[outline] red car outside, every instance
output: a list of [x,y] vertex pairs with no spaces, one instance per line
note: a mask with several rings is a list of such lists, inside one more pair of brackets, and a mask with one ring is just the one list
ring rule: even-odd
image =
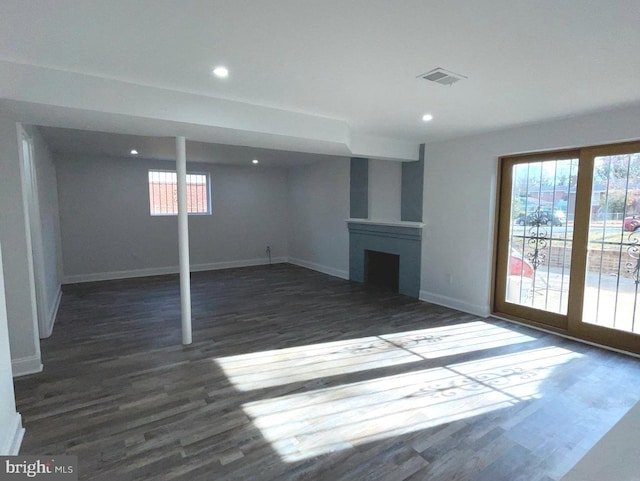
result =
[[640,228],[640,215],[632,215],[634,216],[625,217],[623,223],[623,227],[625,231],[633,232],[639,228]]
[[514,249],[512,249],[509,265],[509,275],[514,276],[520,276],[528,278],[532,278],[534,274],[534,270],[532,264],[527,260],[523,258],[521,254]]
[[506,301],[521,304],[526,303],[532,294],[534,271],[532,264],[519,253],[516,249],[512,249],[509,261],[509,269],[507,279],[507,284]]

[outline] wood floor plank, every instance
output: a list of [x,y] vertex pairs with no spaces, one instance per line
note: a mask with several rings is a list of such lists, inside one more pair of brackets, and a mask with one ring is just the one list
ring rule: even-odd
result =
[[294,266],[282,265],[192,273],[193,345],[181,346],[179,287],[176,275],[65,286],[53,336],[41,342],[45,372],[15,380],[17,403],[27,430],[22,449],[23,454],[73,454],[79,456],[80,479],[98,481],[170,480],[335,481],[556,481],[640,399],[640,361],[498,320],[485,319]]

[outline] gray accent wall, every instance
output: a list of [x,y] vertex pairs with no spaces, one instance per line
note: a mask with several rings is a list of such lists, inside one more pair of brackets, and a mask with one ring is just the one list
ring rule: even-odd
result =
[[351,158],[350,183],[351,193],[350,197],[351,213],[350,218],[383,222],[378,224],[354,222],[349,222],[349,279],[358,282],[366,282],[366,250],[399,255],[399,292],[412,297],[419,297],[421,281],[422,249],[422,230],[419,226],[389,225],[389,221],[422,222],[424,167],[424,159],[425,147],[423,143],[420,147],[420,160],[412,162],[396,162]]
[[423,197],[424,175],[425,144],[420,144],[419,161],[407,162],[402,162],[402,169],[401,206],[401,220],[405,221],[422,222],[423,214]]
[[354,218],[368,218],[369,214],[369,160],[365,158],[351,158],[350,169],[350,213],[349,217]]
[[[175,170],[175,162],[125,158],[79,157],[56,157],[64,272],[65,282],[76,282],[95,279],[159,273],[175,271],[178,265],[178,239],[177,216],[150,216],[149,209],[148,169]],[[267,262],[266,246],[270,246],[273,259],[287,257],[288,247],[287,173],[286,169],[199,163],[188,163],[187,171],[208,172],[211,179],[212,215],[189,215],[190,259],[193,269],[201,269]]]

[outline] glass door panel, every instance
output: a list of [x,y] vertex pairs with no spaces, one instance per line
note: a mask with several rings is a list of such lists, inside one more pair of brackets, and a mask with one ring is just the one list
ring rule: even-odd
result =
[[640,316],[638,302],[638,294],[640,258],[640,152],[617,155],[602,155],[594,158],[590,215],[582,322],[629,333],[640,333]]
[[566,316],[568,307],[568,300],[576,187],[578,159],[549,160],[517,163],[512,166],[508,258],[508,270],[505,281],[505,302]]
[[497,214],[496,258],[493,297],[493,313],[523,322],[561,332],[593,342],[640,354],[640,141],[562,151],[501,157],[499,166],[500,186]]

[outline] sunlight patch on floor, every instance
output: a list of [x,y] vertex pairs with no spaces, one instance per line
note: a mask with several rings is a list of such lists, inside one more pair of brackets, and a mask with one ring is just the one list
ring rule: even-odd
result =
[[363,371],[417,362],[533,341],[535,338],[482,321],[469,322],[469,323],[326,343],[253,353],[214,359],[234,386],[241,391],[247,391]]
[[243,409],[284,461],[292,462],[370,442],[416,431],[516,405],[520,402],[542,396],[544,391],[543,383],[555,368],[582,355],[557,347],[548,347],[472,361],[453,364],[442,367],[390,376],[244,404]]

